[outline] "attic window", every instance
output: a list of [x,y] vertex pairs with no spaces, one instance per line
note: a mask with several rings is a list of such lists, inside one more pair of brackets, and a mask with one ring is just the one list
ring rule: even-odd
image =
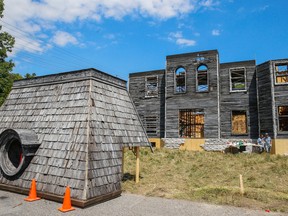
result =
[[245,83],[246,77],[245,68],[232,68],[234,69],[230,69],[230,91],[234,92],[241,91],[245,91],[246,89],[246,81]]
[[144,78],[146,79],[145,82],[146,80],[145,84],[146,82],[145,91],[145,97],[158,97],[158,76],[151,76]]
[[275,64],[275,71],[276,83],[288,83],[288,64],[286,63],[284,64]]
[[207,92],[208,90],[208,69],[206,65],[200,65],[197,70],[197,74],[196,83],[197,87],[196,91],[199,92]]
[[180,137],[199,138],[203,138],[204,136],[204,110],[202,109],[186,109],[184,110],[179,110],[179,135]]
[[232,111],[232,134],[236,135],[240,135],[247,134],[247,118],[246,111]]
[[186,91],[186,70],[182,67],[181,67],[177,69],[175,73],[175,93],[185,93]]
[[278,109],[278,117],[279,131],[288,131],[288,106],[279,106]]

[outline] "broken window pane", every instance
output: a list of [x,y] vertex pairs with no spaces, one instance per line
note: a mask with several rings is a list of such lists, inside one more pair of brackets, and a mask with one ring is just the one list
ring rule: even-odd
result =
[[278,113],[279,127],[279,131],[288,131],[288,106],[279,106],[278,109]]
[[187,109],[183,110],[179,110],[179,136],[181,137],[194,138],[204,138],[204,110],[202,109]]
[[246,111],[232,111],[232,134],[240,135],[241,134],[246,134],[247,132],[247,120]]
[[181,67],[177,69],[175,73],[175,92],[177,93],[181,93],[186,92],[186,72],[184,68]]
[[146,77],[146,81],[145,96],[148,97],[157,97],[158,95],[158,77],[156,76],[152,76],[150,77]]
[[245,69],[243,68],[238,68],[236,69],[231,69],[230,72],[230,90],[233,91],[246,90],[245,77]]
[[276,64],[275,67],[276,83],[288,83],[288,65],[287,63],[285,64]]
[[198,67],[197,72],[197,91],[200,92],[204,92],[208,91],[208,70],[207,66],[203,65],[202,65]]

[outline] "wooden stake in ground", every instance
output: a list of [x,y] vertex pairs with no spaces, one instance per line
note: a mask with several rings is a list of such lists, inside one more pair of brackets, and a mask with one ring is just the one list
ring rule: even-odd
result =
[[135,178],[135,182],[138,183],[139,183],[140,171],[140,166],[139,151],[140,147],[138,147],[140,146],[136,147],[136,172],[135,176],[136,174]]
[[125,147],[123,147],[122,150],[122,179],[124,175],[124,169],[125,155]]
[[241,195],[244,195],[244,191],[243,180],[241,173],[240,176],[240,191]]

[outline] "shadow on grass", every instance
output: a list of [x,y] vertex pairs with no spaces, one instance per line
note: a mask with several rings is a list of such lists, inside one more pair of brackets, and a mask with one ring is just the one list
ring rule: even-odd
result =
[[123,183],[124,182],[129,181],[131,181],[135,179],[135,175],[133,175],[129,173],[124,173],[123,177],[122,178]]
[[[124,173],[122,178],[122,182],[131,181],[135,181],[135,175],[133,175],[129,173]],[[144,178],[140,175],[140,177],[138,178],[142,179]]]

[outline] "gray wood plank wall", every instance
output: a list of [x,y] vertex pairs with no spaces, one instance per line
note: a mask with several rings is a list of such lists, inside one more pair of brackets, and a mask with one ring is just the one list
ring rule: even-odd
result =
[[258,106],[259,126],[260,132],[263,133],[269,133],[271,137],[274,137],[273,128],[273,122],[272,101],[272,84],[270,68],[270,62],[265,62],[265,63],[258,65],[256,70],[258,94],[259,105]]
[[[156,136],[148,133],[148,137],[164,137],[165,111],[165,70],[159,70],[155,71],[143,72],[138,73],[134,73],[129,75],[129,92],[135,105],[139,115],[143,123],[145,122],[145,118],[151,116],[157,116],[157,121]],[[146,77],[151,76],[158,76],[158,97],[146,97],[145,94]]]
[[[218,107],[217,84],[217,75],[218,53],[215,49],[211,51],[207,51],[195,53],[181,54],[179,55],[167,56],[166,61],[167,61],[166,70],[166,137],[168,138],[179,137],[179,121],[178,117],[179,113],[179,109],[204,109],[204,137],[214,138],[218,138]],[[196,92],[196,70],[202,63],[208,67],[208,72],[209,92]],[[175,71],[180,67],[186,68],[186,86],[187,88],[186,93],[175,93],[174,80]]]
[[[221,129],[221,138],[257,138],[258,134],[258,125],[257,102],[256,77],[255,74],[255,60],[249,61],[235,62],[220,64],[220,95]],[[238,111],[246,111],[247,119],[247,134],[241,135],[233,136],[232,131],[232,123],[231,114],[233,110]],[[246,91],[234,91],[234,92],[230,90],[230,69],[240,68],[245,70],[246,76]]]

